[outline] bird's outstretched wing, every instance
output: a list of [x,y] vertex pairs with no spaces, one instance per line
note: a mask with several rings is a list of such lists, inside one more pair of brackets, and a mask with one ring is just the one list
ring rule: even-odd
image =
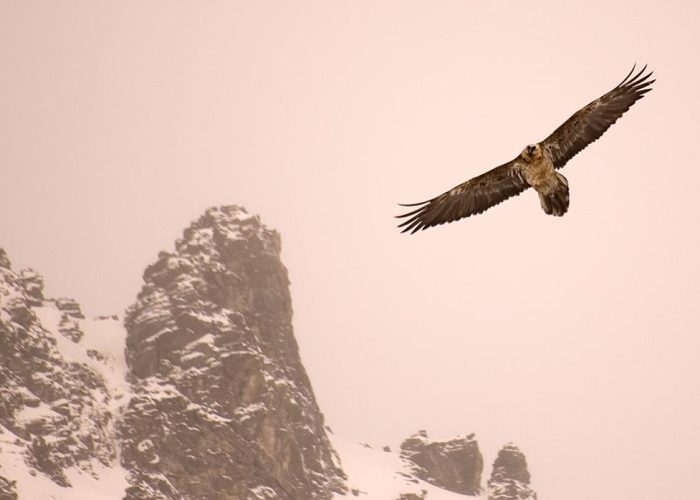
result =
[[398,226],[403,228],[402,232],[424,230],[429,227],[451,222],[473,215],[478,214],[520,193],[529,187],[520,174],[518,158],[471,179],[432,199],[420,203],[401,205],[405,206],[419,206],[419,208],[397,217],[407,219]]
[[645,74],[646,66],[632,77],[635,67],[619,85],[604,95],[582,108],[573,115],[542,142],[542,146],[549,150],[552,157],[555,168],[560,169],[574,156],[583,149],[596,140],[638,100],[651,90],[651,85],[656,80],[649,80],[653,72]]

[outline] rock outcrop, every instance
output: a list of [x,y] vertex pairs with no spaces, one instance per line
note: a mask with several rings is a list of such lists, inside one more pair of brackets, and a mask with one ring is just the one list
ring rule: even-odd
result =
[[488,482],[489,500],[537,500],[537,495],[530,487],[530,477],[525,456],[517,447],[512,444],[508,444],[501,449],[493,465],[491,477]]
[[15,481],[11,481],[1,476],[0,477],[0,500],[17,500],[18,497],[15,486]]
[[481,476],[483,468],[483,459],[477,442],[472,434],[467,436],[446,441],[430,441],[425,431],[421,431],[405,440],[401,445],[401,457],[410,462],[412,471],[415,476],[429,483],[447,490],[466,495],[478,495],[481,491]]
[[0,268],[9,269],[11,269],[11,262],[6,252],[3,248],[0,247]]
[[123,462],[131,474],[128,499],[261,499],[270,498],[296,500],[329,499],[334,491],[344,491],[343,475],[325,431],[324,423],[301,361],[291,325],[292,311],[287,272],[280,260],[280,237],[240,207],[231,206],[211,209],[185,230],[173,253],[164,253],[144,272],[145,283],[137,301],[127,314],[127,357],[133,376],[133,395],[123,423]]
[[395,500],[426,500],[426,493],[424,492],[420,494],[412,493],[408,493],[400,494],[398,498]]
[[33,305],[40,305],[44,299],[43,291],[44,285],[44,281],[42,276],[31,268],[27,268],[20,271],[20,282],[32,304]]

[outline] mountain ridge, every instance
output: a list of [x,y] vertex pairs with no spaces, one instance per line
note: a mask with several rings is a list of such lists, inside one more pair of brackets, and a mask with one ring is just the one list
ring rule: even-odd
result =
[[[459,483],[460,473],[470,480],[469,498],[482,498],[480,460],[465,463],[445,455],[459,450],[459,439],[440,445],[426,440],[398,453],[349,444],[329,433],[302,363],[291,323],[292,310],[287,271],[280,259],[281,241],[278,233],[265,227],[258,218],[239,206],[212,207],[187,227],[171,252],[163,252],[144,270],[144,284],[134,304],[128,308],[122,325],[116,316],[86,319],[76,300],[44,298],[42,276],[29,268],[14,272],[7,254],[0,247],[0,397],[9,404],[0,410],[0,500],[19,498],[68,498],[81,492],[91,498],[137,500],[158,499],[259,499],[326,500],[353,497],[383,500],[403,498],[455,499],[465,496],[445,490],[446,480],[433,465],[453,467],[450,481]],[[502,482],[511,479],[502,467],[499,476],[488,481],[489,492],[497,492]],[[475,450],[471,436],[463,441],[470,450]]]

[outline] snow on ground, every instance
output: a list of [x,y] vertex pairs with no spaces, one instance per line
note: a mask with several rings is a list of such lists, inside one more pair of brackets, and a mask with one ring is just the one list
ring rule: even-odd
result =
[[123,397],[128,397],[130,393],[130,386],[126,379],[128,371],[125,353],[126,339],[126,329],[119,320],[110,318],[105,319],[81,320],[80,325],[85,335],[80,342],[86,349],[94,349],[106,358],[101,363],[100,373],[104,376],[106,384],[113,396],[115,401],[122,406],[129,401],[120,401]]
[[57,416],[58,414],[48,405],[40,401],[40,404],[36,407],[26,406],[15,414],[16,421],[21,422],[30,422],[45,417]]
[[[122,399],[130,394],[130,386],[126,379],[128,369],[125,356],[126,330],[120,321],[111,318],[99,319],[82,319],[78,320],[80,328],[85,335],[77,343],[59,333],[59,325],[62,313],[54,305],[47,305],[32,308],[42,325],[57,341],[57,347],[63,357],[67,361],[87,365],[102,375],[106,385],[113,397],[114,404],[122,406],[127,402]],[[90,350],[99,352],[103,359],[97,359],[88,354]]]
[[[335,494],[334,500],[347,500],[351,498],[357,498],[361,500],[397,500],[402,493],[414,493],[420,495],[422,490],[427,491],[426,500],[486,500],[486,496],[467,496],[447,491],[420,480],[405,475],[411,474],[397,452],[387,452],[371,448],[363,444],[353,443],[331,435],[332,444],[340,456],[342,468],[348,476],[347,484],[350,490],[346,495]],[[354,496],[352,490],[357,490],[358,496]]]
[[16,482],[16,489],[20,500],[121,500],[128,485],[126,478],[127,471],[117,462],[110,467],[105,467],[97,462],[93,463],[94,476],[74,468],[67,469],[65,473],[72,486],[67,488],[59,485],[43,474],[31,471],[25,462],[22,442],[18,437],[0,425],[0,470],[4,476]]

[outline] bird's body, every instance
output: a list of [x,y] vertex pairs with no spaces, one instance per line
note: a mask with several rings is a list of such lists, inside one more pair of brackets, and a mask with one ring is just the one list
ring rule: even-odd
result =
[[399,217],[408,219],[399,225],[406,231],[414,232],[477,214],[531,187],[538,192],[542,209],[549,215],[563,216],[569,208],[569,187],[567,179],[558,171],[577,153],[596,140],[626,111],[649,90],[654,80],[649,80],[651,73],[643,75],[645,68],[630,79],[634,70],[615,88],[578,111],[542,142],[526,146],[518,156],[509,162],[471,179],[428,201],[406,206],[420,207]]
[[562,216],[568,211],[569,203],[569,191],[567,179],[561,174],[556,171],[551,154],[539,144],[535,144],[526,147],[521,154],[522,161],[517,163],[517,167],[526,183],[538,192],[542,208],[547,214]]
[[549,154],[542,153],[540,145],[535,145],[530,147],[536,148],[537,156],[533,153],[532,155],[525,154],[525,150],[522,155],[524,161],[521,165],[522,174],[527,183],[539,192],[548,193],[554,189],[557,183],[556,176],[556,172],[553,163]]

